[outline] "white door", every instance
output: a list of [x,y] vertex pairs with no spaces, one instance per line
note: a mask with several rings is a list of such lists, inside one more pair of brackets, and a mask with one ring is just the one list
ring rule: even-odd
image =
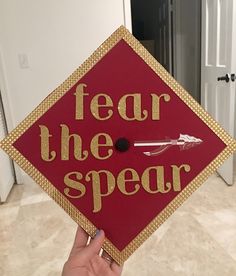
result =
[[[8,195],[14,183],[13,165],[9,157],[2,151],[0,151],[0,203],[6,201]],[[4,116],[3,107],[1,99],[1,93],[0,95],[0,140],[1,140],[5,137],[6,133],[5,119]]]
[[[235,120],[236,116],[235,111],[235,101],[236,87],[233,73],[236,73],[236,0],[202,0],[202,45],[201,86],[201,101],[203,106],[220,124],[231,136],[235,136]],[[220,167],[218,171],[221,176],[229,185],[233,185],[233,155]]]

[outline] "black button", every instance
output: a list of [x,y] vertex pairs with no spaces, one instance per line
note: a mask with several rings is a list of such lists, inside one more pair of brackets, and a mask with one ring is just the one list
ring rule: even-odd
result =
[[124,152],[128,150],[130,146],[130,145],[129,141],[125,138],[120,138],[116,141],[115,146],[116,150],[122,152]]

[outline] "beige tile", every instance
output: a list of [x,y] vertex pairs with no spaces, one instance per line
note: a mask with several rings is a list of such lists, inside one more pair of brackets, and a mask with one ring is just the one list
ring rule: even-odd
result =
[[[13,185],[13,188],[12,188],[10,193],[8,197],[6,202],[5,203],[0,205],[0,208],[5,208],[2,206],[20,206],[20,202],[22,198],[24,191],[24,185]],[[34,183],[30,184],[33,185],[33,184]]]
[[[217,176],[213,175],[204,185],[187,200],[185,204],[160,227],[129,259],[125,264],[123,276],[146,276],[218,276],[236,276],[236,214],[236,185],[229,187]],[[66,213],[43,192],[39,186],[34,183],[28,178],[26,184],[15,186],[6,204],[0,206],[0,276],[37,276],[42,275],[59,276],[70,251],[76,229],[76,225]]]
[[211,212],[208,212],[199,216],[195,216],[198,221],[204,228],[207,232],[209,234],[219,243],[232,258],[236,261],[236,208],[232,209],[224,209]]
[[[212,237],[206,233],[205,229],[190,215],[182,215],[180,216],[176,216],[168,230],[159,242],[147,243],[142,247],[141,252],[136,252],[127,262],[123,276],[144,275],[150,276],[154,275],[189,276],[231,276],[236,275],[236,263]],[[157,229],[156,235],[158,235],[158,231]]]
[[[59,273],[68,255],[73,241],[76,225],[63,210],[52,201],[41,203],[21,206],[16,220],[12,222],[12,227],[8,233],[8,241],[9,245],[15,245],[8,248],[7,253],[7,257],[2,260],[4,263],[4,267],[6,275],[39,275],[37,271],[44,271],[43,275],[48,275],[44,273],[48,268],[48,273],[54,272],[60,275]],[[55,265],[50,268],[50,264],[54,264]]]
[[199,215],[203,214],[208,211],[214,211],[219,209],[223,209],[232,208],[236,207],[236,184],[232,186],[228,186],[225,182],[223,182],[221,178],[216,175],[212,175],[189,199],[185,202],[183,206],[179,208],[179,211],[194,214]]

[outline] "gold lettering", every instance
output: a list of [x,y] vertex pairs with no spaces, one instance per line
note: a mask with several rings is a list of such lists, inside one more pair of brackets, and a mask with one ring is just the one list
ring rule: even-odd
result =
[[[99,109],[102,107],[113,107],[113,103],[111,97],[106,94],[99,94],[95,96],[94,96],[90,104],[90,108],[93,115],[97,120],[107,120],[112,117],[113,112],[110,108],[109,111],[108,109],[107,116],[103,117],[100,116]],[[102,97],[105,99],[105,103],[103,104],[99,104],[99,98],[103,98]]]
[[[126,188],[126,184],[129,182],[134,184],[133,182],[136,182],[140,180],[138,173],[133,169],[129,168],[125,168],[127,169],[122,170],[119,174],[117,178],[117,184],[119,189],[123,194],[128,195],[132,195],[136,193],[140,189],[140,185],[135,183],[134,188],[132,192],[128,192]],[[128,172],[131,173],[131,177],[129,178],[127,178],[127,174]]]
[[83,152],[82,149],[82,140],[80,136],[76,134],[69,134],[69,129],[67,125],[61,124],[61,160],[69,160],[70,150],[70,142],[71,138],[73,138],[74,144],[74,156],[76,160],[80,160],[81,161],[85,160],[88,156],[88,151],[84,150]]
[[[170,191],[171,187],[171,183],[167,182],[165,188],[164,175],[164,167],[162,166],[157,166],[155,167],[149,167],[146,169],[145,170],[142,175],[141,180],[143,188],[149,193],[150,193],[154,194],[159,192],[162,193],[166,193]],[[156,189],[154,190],[151,189],[150,184],[150,173],[153,169],[154,170],[156,174]]]
[[175,165],[170,166],[172,167],[173,186],[173,190],[176,191],[181,191],[181,184],[180,173],[181,169],[184,169],[185,172],[189,172],[191,169],[191,168],[188,164],[184,164],[179,167]]
[[[64,182],[68,187],[64,189],[64,192],[67,197],[74,198],[79,198],[83,196],[85,194],[86,190],[85,186],[77,180],[81,180],[83,177],[81,173],[77,172],[71,172],[67,174],[66,174],[64,178]],[[70,192],[70,188],[74,189],[80,192],[79,194],[75,195],[71,195]],[[77,179],[75,180],[71,179],[71,176],[73,176]]]
[[[88,181],[92,180],[93,199],[94,208],[93,211],[95,213],[101,210],[102,206],[102,197],[105,197],[111,194],[114,190],[116,184],[115,183],[115,179],[112,173],[108,171],[104,170],[96,171],[92,170],[87,173],[85,178],[87,182]],[[104,192],[103,194],[101,187],[100,174],[105,174],[107,182],[107,192]]]
[[55,151],[51,151],[50,153],[49,146],[49,141],[52,136],[49,132],[48,128],[47,127],[43,125],[39,125],[40,129],[41,145],[41,158],[45,161],[49,162],[53,161],[56,157],[56,153]]
[[76,97],[76,99],[75,104],[76,102],[75,109],[75,119],[78,120],[83,120],[84,118],[84,96],[90,95],[88,93],[84,93],[84,88],[88,86],[87,85],[83,83],[82,83],[77,86],[76,91],[74,94]]
[[[103,160],[107,159],[112,155],[113,151],[112,149],[108,149],[107,154],[103,156],[102,157],[99,151],[99,148],[102,147],[113,147],[113,142],[111,138],[108,134],[104,133],[100,133],[96,135],[92,138],[90,145],[91,152],[96,159]],[[105,138],[105,142],[104,143],[100,143],[99,141],[101,137],[103,137]]]
[[155,94],[151,94],[152,100],[152,120],[160,120],[160,101],[162,97],[165,102],[169,102],[170,100],[170,95],[168,94],[162,94],[159,96]]
[[[142,112],[141,99],[141,94],[126,94],[120,98],[118,105],[118,111],[120,115],[124,120],[131,121],[137,120],[138,121],[143,121],[147,118],[148,114],[147,110],[143,110]],[[133,100],[133,117],[128,117],[127,114],[127,99],[130,98]]]

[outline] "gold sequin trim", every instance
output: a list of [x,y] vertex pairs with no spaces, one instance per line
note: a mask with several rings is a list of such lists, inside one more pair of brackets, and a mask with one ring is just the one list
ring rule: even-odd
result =
[[236,149],[236,141],[229,136],[224,130],[191,96],[153,57],[142,45],[139,41],[134,38],[124,26],[121,26],[70,76],[57,88],[32,112],[0,143],[0,147],[7,152],[12,159],[40,185],[49,196],[59,204],[71,217],[78,224],[92,237],[95,235],[96,227],[78,210],[71,204],[67,198],[63,195],[19,152],[13,147],[13,143],[46,112],[102,58],[122,39],[129,45],[176,94],[226,145],[226,147],[199,175],[188,184],[188,186],[177,195],[174,200],[169,203],[163,211],[156,216],[139,234],[139,235],[126,246],[124,250],[120,251],[106,238],[104,248],[109,254],[118,264],[122,264],[162,223],[197,189]]

